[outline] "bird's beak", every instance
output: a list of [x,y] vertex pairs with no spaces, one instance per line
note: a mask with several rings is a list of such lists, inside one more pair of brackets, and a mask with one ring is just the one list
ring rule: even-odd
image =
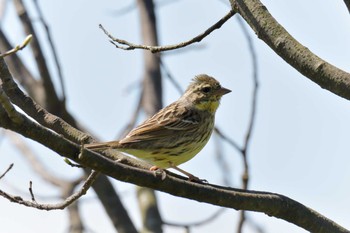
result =
[[221,96],[222,96],[231,92],[232,91],[226,88],[222,87],[221,88],[217,90],[215,94]]

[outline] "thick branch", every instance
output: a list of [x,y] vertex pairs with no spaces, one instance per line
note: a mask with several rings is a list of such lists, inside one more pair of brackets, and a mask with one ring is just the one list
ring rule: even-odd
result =
[[261,39],[267,44],[283,59],[301,73],[317,84],[335,94],[350,100],[350,74],[330,64],[313,53],[306,47],[301,44],[290,35],[273,17],[262,3],[258,0],[230,0],[235,11],[239,12],[258,36]]

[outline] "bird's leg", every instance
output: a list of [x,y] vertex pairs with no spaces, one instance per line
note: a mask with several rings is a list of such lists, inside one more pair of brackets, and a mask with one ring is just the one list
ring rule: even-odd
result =
[[154,172],[154,174],[156,177],[160,175],[161,176],[161,180],[164,180],[166,177],[166,172],[162,169],[156,166],[152,166],[149,170]]
[[202,183],[208,183],[208,181],[204,179],[201,179],[184,170],[179,168],[179,167],[176,166],[171,163],[170,166],[172,168],[186,175],[187,176],[188,176],[189,181],[192,181]]

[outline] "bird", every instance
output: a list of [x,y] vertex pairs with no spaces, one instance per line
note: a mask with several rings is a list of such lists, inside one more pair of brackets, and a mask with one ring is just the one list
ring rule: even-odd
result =
[[191,159],[200,152],[209,140],[214,128],[215,114],[220,102],[222,96],[232,91],[224,87],[214,78],[205,74],[201,74],[195,76],[182,96],[176,101],[167,106],[129,132],[125,137],[120,140],[99,143],[85,144],[84,147],[94,151],[100,151],[112,149],[132,155],[153,165],[150,169],[151,171],[162,172],[165,174],[164,169],[172,168],[186,175],[190,181],[202,181],[202,180],[177,166]]

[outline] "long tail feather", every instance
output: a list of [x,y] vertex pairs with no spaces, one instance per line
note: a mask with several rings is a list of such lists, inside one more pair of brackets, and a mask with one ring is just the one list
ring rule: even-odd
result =
[[101,151],[103,150],[117,148],[119,144],[119,142],[117,141],[113,141],[109,142],[99,143],[85,144],[84,146],[85,148],[96,151]]

